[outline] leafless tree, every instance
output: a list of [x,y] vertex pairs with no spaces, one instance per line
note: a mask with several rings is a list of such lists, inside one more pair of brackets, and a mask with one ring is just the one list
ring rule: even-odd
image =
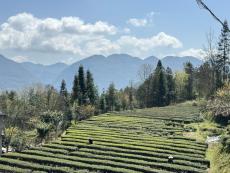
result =
[[214,13],[203,1],[204,0],[196,0],[197,3],[199,7],[208,11],[214,18],[216,20],[224,27],[224,24]]
[[210,30],[206,35],[206,42],[207,42],[205,46],[204,45],[205,55],[205,60],[210,62],[212,66],[214,64],[216,53],[217,53],[215,40],[214,37],[214,33],[210,28]]
[[139,68],[138,75],[139,79],[143,82],[148,78],[153,71],[153,66],[149,64],[143,64],[142,66],[141,64],[140,70]]

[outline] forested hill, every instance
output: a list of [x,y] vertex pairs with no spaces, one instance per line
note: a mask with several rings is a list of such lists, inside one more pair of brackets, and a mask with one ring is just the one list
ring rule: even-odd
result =
[[[71,65],[68,65],[61,63],[50,65],[33,64],[28,62],[20,63],[15,62],[1,55],[0,58],[0,68],[2,71],[0,74],[0,89],[17,89],[35,83],[51,84],[58,88],[60,87],[61,80],[65,79],[67,84],[67,88],[70,89],[72,88],[72,82],[77,70],[81,64],[92,72],[94,76],[96,84],[99,88],[101,90],[108,87],[111,82],[115,83],[117,88],[122,88],[127,86],[131,80],[137,82],[139,78],[138,76],[138,72],[143,64],[150,64],[151,68],[154,70],[159,59],[153,56],[143,59],[125,54],[114,54],[107,57],[100,55],[96,55],[86,58],[75,63]],[[203,63],[202,61],[194,57],[177,57],[169,56],[162,59],[162,62],[165,67],[169,66],[173,71],[182,70],[185,63],[189,61],[196,67]]]

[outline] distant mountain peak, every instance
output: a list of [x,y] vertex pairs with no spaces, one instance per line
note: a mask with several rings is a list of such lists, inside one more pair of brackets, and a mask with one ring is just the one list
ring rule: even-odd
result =
[[156,57],[154,56],[151,56],[147,57],[143,60],[146,61],[153,61],[160,60]]
[[[76,62],[70,65],[59,63],[48,65],[36,64],[29,62],[18,63],[6,58],[2,55],[0,55],[0,88],[4,89],[9,88],[13,89],[27,85],[31,83],[41,82],[44,84],[51,84],[58,88],[60,87],[61,80],[65,78],[69,91],[72,87],[73,79],[80,65],[84,66],[85,70],[90,70],[93,74],[95,82],[98,86],[99,90],[102,90],[103,88],[107,88],[110,83],[114,81],[116,88],[123,88],[128,85],[130,81],[137,82],[138,80],[138,76],[137,74],[140,69],[141,65],[146,64],[150,64],[154,69],[159,59],[157,57],[153,56],[148,57],[143,59],[126,54],[113,54],[106,57],[102,55],[94,55]],[[202,61],[194,57],[188,56],[184,57],[170,56],[161,59],[165,68],[170,67],[174,71],[183,70],[185,62],[189,61],[196,67],[202,64]]]

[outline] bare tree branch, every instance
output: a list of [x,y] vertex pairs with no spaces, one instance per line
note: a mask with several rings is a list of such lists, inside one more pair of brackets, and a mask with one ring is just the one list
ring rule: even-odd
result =
[[[214,14],[202,0],[196,0],[197,3],[199,7],[207,10],[207,12],[208,10],[210,14],[223,26],[224,26],[224,23]],[[229,28],[228,30],[230,31]]]

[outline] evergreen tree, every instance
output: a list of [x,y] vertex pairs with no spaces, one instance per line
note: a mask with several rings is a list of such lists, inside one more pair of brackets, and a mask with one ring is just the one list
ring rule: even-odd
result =
[[[136,96],[140,107],[143,108],[148,107],[148,102],[150,95],[150,82],[149,78],[145,80],[144,83],[139,86],[136,93],[137,94]],[[152,96],[151,99],[152,101]]]
[[201,98],[205,97],[207,98],[213,94],[215,90],[215,82],[213,76],[213,70],[211,64],[208,62],[206,62],[203,64],[198,68],[195,71],[194,77],[196,81],[196,91]]
[[124,98],[122,99],[123,101],[122,100],[123,104],[125,99],[126,101],[125,96],[127,95],[128,100],[127,98],[128,103],[127,104],[128,108],[132,110],[134,105],[133,106],[134,98],[134,94],[135,90],[134,92],[133,82],[131,80],[130,85],[131,86],[126,87],[123,92],[121,92]]
[[84,74],[84,69],[82,65],[79,67],[78,74],[79,86],[80,90],[79,95],[79,105],[85,104],[87,100],[86,97],[87,97],[86,92],[86,86]]
[[70,122],[72,120],[72,116],[70,110],[70,105],[68,96],[68,92],[66,87],[66,83],[65,80],[62,80],[59,94],[60,94],[60,109],[64,114],[64,118],[65,120]]
[[113,111],[115,107],[116,99],[116,91],[115,86],[112,82],[109,86],[109,88],[108,88],[106,96],[107,96],[106,101],[108,108],[110,111]]
[[154,73],[152,85],[153,91],[153,105],[156,106],[165,106],[167,103],[167,84],[165,72],[164,68],[160,60],[159,60],[156,68]]
[[194,99],[195,96],[194,95],[193,84],[194,86],[193,82],[194,84],[194,70],[193,66],[191,62],[188,62],[186,63],[184,68],[185,72],[188,76],[185,86],[185,90],[186,94],[185,99],[190,100]]
[[71,101],[73,103],[77,101],[78,103],[79,101],[80,95],[80,91],[79,80],[77,75],[75,75],[74,78],[73,86],[72,90]]
[[221,33],[218,44],[218,52],[216,60],[217,67],[216,72],[216,78],[217,88],[222,87],[224,83],[228,78],[230,61],[229,59],[230,53],[230,34],[228,24],[226,20],[224,21],[224,25],[221,31]]
[[92,75],[89,70],[87,70],[86,85],[87,96],[89,100],[89,102],[90,104],[95,105],[96,101],[96,97],[97,93],[96,95],[96,90],[93,79]]
[[60,95],[67,98],[68,92],[67,93],[66,83],[64,79],[63,79],[61,83],[60,91]]
[[168,90],[167,97],[167,104],[169,104],[175,101],[175,82],[173,76],[172,69],[168,67],[167,66],[166,72],[167,86]]
[[185,73],[185,71],[180,71],[182,72],[176,72],[175,75],[175,90],[176,100],[177,102],[181,102],[186,100],[186,95],[187,95],[185,90],[188,79],[188,75],[189,74]]
[[107,111],[106,108],[107,107],[106,102],[106,96],[104,90],[100,97],[99,106],[100,109],[102,113],[105,113]]

